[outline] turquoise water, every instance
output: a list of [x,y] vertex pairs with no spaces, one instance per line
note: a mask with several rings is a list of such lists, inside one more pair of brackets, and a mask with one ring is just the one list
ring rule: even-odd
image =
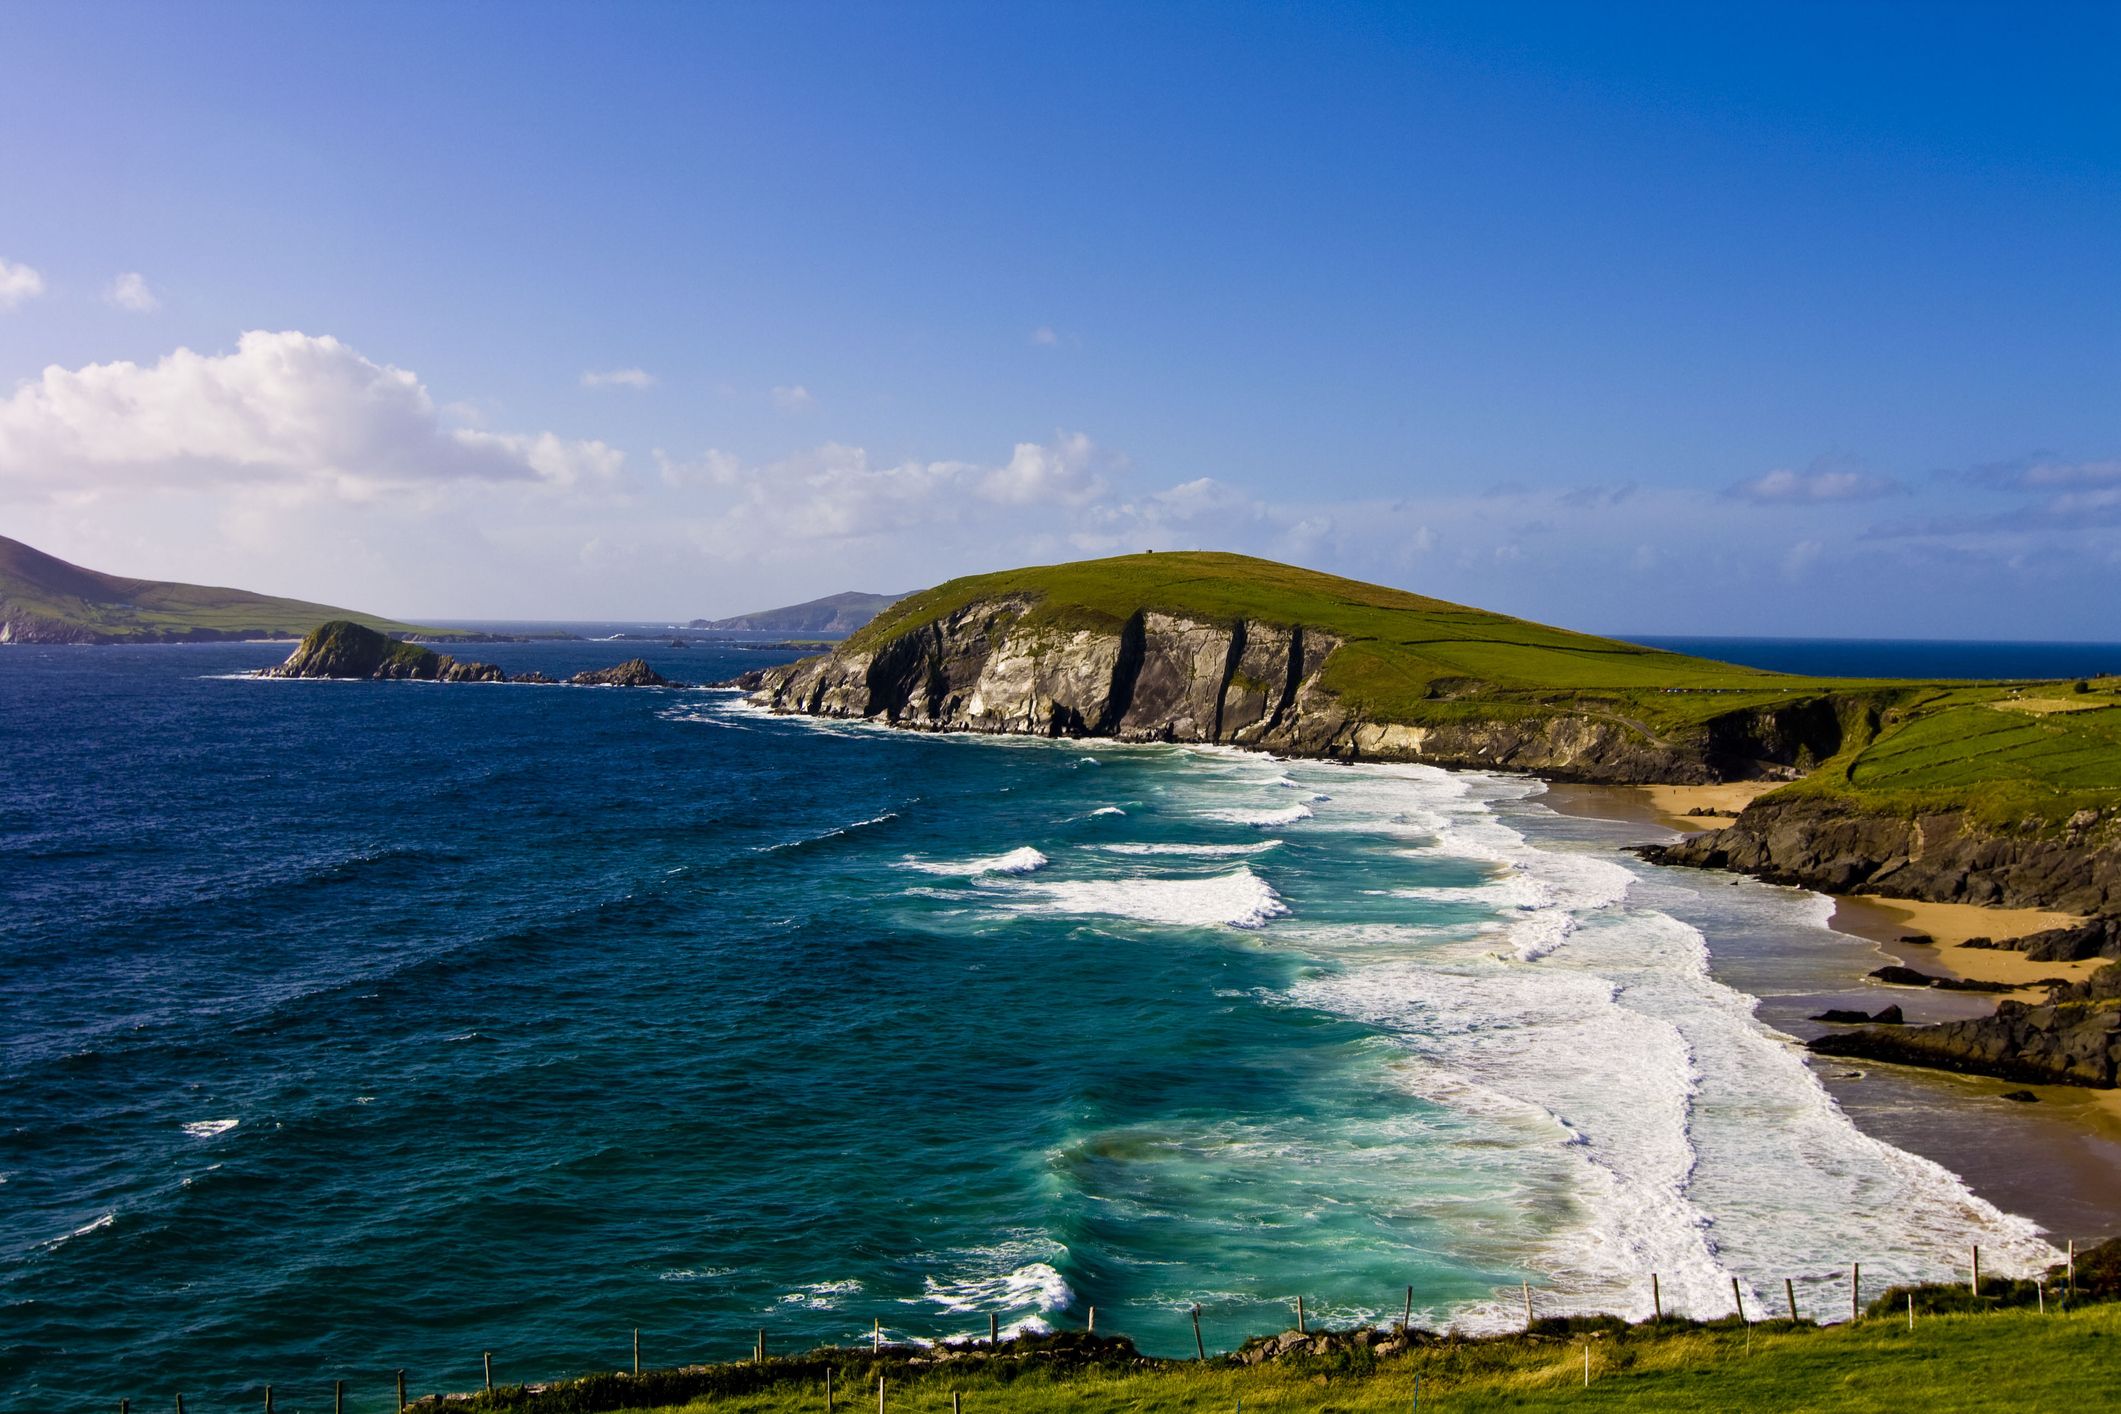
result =
[[[320,1408],[343,1377],[354,1409],[385,1408],[395,1367],[420,1391],[475,1386],[484,1349],[508,1381],[621,1365],[638,1326],[651,1364],[738,1356],[762,1326],[778,1349],[885,1333],[916,1340],[1088,1318],[1168,1354],[1189,1349],[1195,1302],[1212,1346],[1280,1325],[1298,1294],[1322,1322],[1397,1313],[1410,1284],[1419,1321],[1508,1324],[1527,1281],[1545,1309],[1647,1310],[1646,1273],[1659,1272],[1668,1309],[1723,1312],[1730,1286],[1829,1292],[1853,1259],[1878,1278],[1948,1272],[1970,1239],[2001,1269],[2044,1258],[2047,1244],[1934,1163],[1866,1136],[1710,959],[1707,937],[1763,938],[1810,969],[1793,992],[1875,965],[1824,928],[1821,901],[1785,890],[1684,888],[1557,824],[1524,778],[1289,762],[1217,750],[932,737],[760,716],[728,693],[249,681],[232,676],[285,648],[235,646],[0,654],[7,788],[0,802],[0,1048],[7,1104],[0,1154],[0,1408],[35,1410],[184,1391],[191,1409],[249,1406],[268,1380],[282,1409]],[[513,671],[603,665],[609,646],[539,643],[492,650]],[[671,675],[723,677],[762,655],[700,648],[649,655]]]

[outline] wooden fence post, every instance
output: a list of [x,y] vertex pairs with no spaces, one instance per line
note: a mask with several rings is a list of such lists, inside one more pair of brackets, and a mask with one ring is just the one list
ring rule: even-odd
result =
[[1088,1308],[1087,1333],[1094,1336],[1095,1330],[1096,1307],[1093,1305]]
[[952,1390],[952,1414],[962,1414],[960,1394],[958,1390]]
[[175,1397],[175,1402],[176,1414],[184,1414],[184,1407],[182,1393],[178,1392]]
[[2067,1295],[2074,1297],[2074,1285],[2076,1246],[2076,1240],[2072,1238],[2068,1241],[2067,1264]]
[[1653,1318],[1660,1323],[1662,1319],[1661,1296],[1661,1288],[1658,1274],[1652,1272]]
[[1786,1297],[1789,1313],[1789,1318],[1792,1323],[1798,1322],[1798,1311],[1794,1296],[1793,1280],[1785,1278]]
[[1411,1308],[1413,1293],[1413,1285],[1406,1287],[1405,1304],[1401,1326],[1401,1334],[1403,1338],[1407,1336],[1410,1330],[1411,1316]]
[[1303,1297],[1300,1295],[1296,1297],[1295,1305],[1297,1320],[1297,1329],[1300,1334],[1306,1334],[1307,1330]]
[[406,1395],[405,1372],[402,1368],[395,1371],[397,1409],[402,1410],[406,1407]]
[[877,1390],[878,1398],[878,1414],[885,1414],[885,1379],[881,1374],[878,1378]]
[[1914,1328],[1914,1318],[1913,1295],[1911,1290],[1907,1297],[1907,1316],[1908,1328],[1911,1332]]
[[876,1318],[873,1322],[873,1350],[880,1352],[882,1344],[880,1318]]
[[1860,1263],[1852,1264],[1851,1275],[1851,1322],[1861,1321],[1862,1313],[1860,1290]]
[[755,1348],[755,1363],[763,1365],[767,1359],[766,1332],[763,1327],[757,1331],[757,1336]]
[[998,1317],[996,1313],[990,1312],[990,1332],[989,1341],[990,1347],[998,1347],[999,1342],[998,1335]]
[[834,1408],[832,1380],[832,1367],[828,1365],[825,1372],[825,1400],[827,1414],[831,1414]]
[[1532,1299],[1530,1295],[1528,1282],[1521,1283],[1526,1331],[1530,1331],[1534,1321]]
[[1978,1297],[1980,1286],[1980,1264],[1978,1244],[1974,1244],[1971,1249],[1970,1294]]
[[265,1414],[274,1414],[274,1404],[272,1387],[269,1383],[264,1390],[264,1406]]
[[491,1352],[486,1350],[483,1354],[483,1362],[485,1390],[490,1394],[493,1388],[491,1360]]
[[1745,1316],[1742,1298],[1742,1293],[1738,1279],[1735,1276],[1731,1279],[1731,1283],[1737,1314],[1741,1321],[1745,1320]]
[[344,1394],[344,1380],[334,1380],[334,1414],[344,1414],[343,1398]]
[[1205,1353],[1200,1324],[1200,1306],[1196,1303],[1192,1308],[1191,1313],[1193,1328],[1196,1339],[1197,1358],[1200,1362],[1205,1363]]
[[640,1338],[640,1328],[636,1326],[633,1330],[633,1373],[637,1378],[641,1373]]

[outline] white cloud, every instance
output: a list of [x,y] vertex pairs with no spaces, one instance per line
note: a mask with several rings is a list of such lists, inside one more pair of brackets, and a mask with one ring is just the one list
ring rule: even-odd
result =
[[793,413],[806,411],[815,406],[815,398],[802,384],[772,387],[770,396],[776,407],[784,412]]
[[151,313],[160,308],[160,301],[149,286],[143,275],[137,272],[125,272],[116,277],[105,290],[105,300],[113,306],[133,312]]
[[42,294],[46,287],[42,276],[34,269],[24,264],[13,264],[0,257],[0,310],[11,309],[30,299]]
[[1057,332],[1050,326],[1041,326],[1033,331],[1030,337],[1030,341],[1034,346],[1047,347],[1057,346],[1060,341]]
[[581,376],[581,385],[586,388],[625,387],[639,390],[655,386],[659,380],[653,375],[637,366],[600,371],[585,371]]
[[1789,469],[1777,469],[1731,487],[1728,494],[1734,498],[1764,504],[1800,504],[1867,500],[1897,493],[1902,488],[1892,479],[1857,470],[1817,469],[1805,473]]
[[1086,510],[1109,490],[1101,469],[1120,464],[1081,434],[1060,434],[1050,443],[1018,443],[1006,461],[991,463],[945,460],[877,464],[865,449],[832,442],[766,465],[748,465],[727,452],[712,449],[696,459],[680,462],[659,449],[655,455],[663,484],[722,500],[692,522],[697,538],[721,551],[754,557],[790,542],[868,540],[914,532],[927,536],[965,530],[977,536],[1049,529],[1055,511]]
[[270,487],[282,493],[364,499],[385,488],[464,482],[563,484],[615,476],[623,455],[600,442],[564,440],[550,433],[506,434],[450,425],[413,372],[373,362],[333,337],[251,330],[232,353],[211,355],[180,348],[151,365],[118,362],[68,369],[53,365],[0,402],[0,492],[89,495],[116,489],[195,489],[237,485]]

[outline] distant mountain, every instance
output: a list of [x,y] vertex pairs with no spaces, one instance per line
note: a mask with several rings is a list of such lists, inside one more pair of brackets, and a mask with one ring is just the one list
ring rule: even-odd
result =
[[300,637],[330,619],[350,620],[393,636],[449,637],[454,636],[336,607],[263,595],[237,589],[121,577],[77,566],[5,537],[0,537],[0,643],[100,643],[206,641]]
[[831,635],[848,635],[867,625],[875,616],[903,598],[904,594],[878,594],[849,591],[795,605],[716,620],[692,620],[688,627],[699,629]]

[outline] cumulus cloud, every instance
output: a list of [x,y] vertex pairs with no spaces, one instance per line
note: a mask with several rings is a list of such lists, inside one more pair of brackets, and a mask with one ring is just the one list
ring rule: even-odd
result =
[[1045,347],[1057,346],[1060,341],[1057,333],[1051,326],[1041,326],[1032,332],[1030,336],[1030,341],[1034,346]]
[[152,313],[160,308],[160,302],[140,272],[125,272],[116,277],[105,289],[105,301],[118,308],[139,313]]
[[592,370],[582,372],[581,385],[586,388],[621,387],[644,389],[657,385],[658,379],[640,367],[626,367],[602,371]]
[[0,310],[12,309],[29,299],[42,294],[46,287],[43,277],[35,269],[23,264],[14,264],[0,257]]
[[792,413],[805,411],[815,406],[815,399],[806,387],[798,384],[772,387],[770,395],[776,407],[782,411]]
[[0,490],[90,493],[123,488],[190,489],[248,484],[361,499],[389,487],[466,482],[564,484],[616,475],[623,455],[600,442],[569,441],[550,433],[508,434],[450,425],[413,372],[369,360],[335,338],[296,332],[245,332],[233,353],[203,354],[182,347],[151,365],[118,362],[68,369],[53,365],[0,401]]
[[1792,505],[1869,500],[1898,493],[1904,488],[1890,478],[1852,469],[1816,469],[1804,472],[1787,469],[1777,469],[1730,487],[1727,494],[1736,499],[1762,504]]
[[1110,490],[1104,471],[1121,464],[1083,435],[1064,433],[1047,443],[1019,442],[1005,460],[990,463],[956,460],[877,462],[865,448],[831,442],[772,463],[754,465],[719,449],[682,461],[658,449],[655,456],[664,485],[699,492],[720,505],[705,508],[695,525],[702,537],[723,548],[754,553],[764,546],[788,542],[874,539],[917,531],[929,534],[956,529],[1019,529],[1050,517],[1055,510],[1087,511]]

